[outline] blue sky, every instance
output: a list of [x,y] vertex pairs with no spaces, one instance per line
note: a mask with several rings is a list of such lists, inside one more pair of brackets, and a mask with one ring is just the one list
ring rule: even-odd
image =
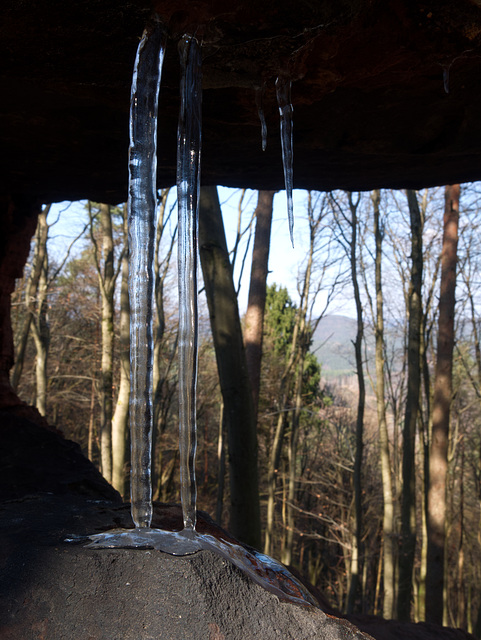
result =
[[[275,195],[270,249],[268,282],[281,284],[287,287],[293,300],[297,300],[296,285],[299,266],[306,254],[306,192],[302,190],[294,190],[294,249],[291,244],[288,227],[286,195],[282,190]],[[49,217],[49,223],[59,218],[57,224],[51,228],[51,249],[56,259],[61,259],[70,243],[83,229],[86,219],[84,206],[82,202],[67,203],[69,202],[53,204]],[[222,208],[229,250],[233,247],[237,231],[238,209],[241,190],[219,187],[219,196]],[[245,312],[247,304],[250,269],[250,252],[253,246],[251,241],[250,250],[244,266],[239,297],[239,305],[241,314]],[[247,190],[243,202],[243,220],[245,225],[251,217],[257,202],[257,191]],[[235,281],[238,282],[242,256],[245,246],[245,240],[240,246],[235,271]],[[350,305],[346,302],[330,312],[343,313],[351,316]],[[169,198],[174,202],[177,190],[173,189]],[[320,309],[322,305],[322,296],[319,305]]]

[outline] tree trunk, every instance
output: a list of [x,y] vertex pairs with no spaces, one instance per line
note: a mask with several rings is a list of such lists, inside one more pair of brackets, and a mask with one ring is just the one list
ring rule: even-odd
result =
[[216,512],[216,523],[220,526],[222,526],[222,516],[224,501],[225,473],[225,455],[224,436],[225,432],[224,415],[224,408],[222,400],[220,406],[219,424],[218,433],[218,447],[217,452],[218,474],[217,489]]
[[125,204],[123,229],[124,247],[122,257],[120,303],[120,379],[118,396],[114,414],[112,420],[112,484],[122,496],[125,496],[126,472],[125,468],[127,459],[126,451],[127,447],[129,419],[130,371],[130,311],[128,286],[129,264],[128,251],[127,208]]
[[47,205],[38,215],[37,226],[35,236],[35,247],[32,268],[30,272],[25,291],[25,304],[27,312],[22,326],[20,338],[16,349],[15,358],[15,363],[12,371],[11,380],[12,386],[16,391],[21,377],[24,361],[26,347],[35,310],[35,301],[37,297],[39,282],[45,262],[47,249],[48,227],[46,220],[51,206]]
[[252,260],[248,305],[245,317],[244,339],[247,365],[252,389],[255,415],[257,416],[260,382],[261,361],[262,355],[263,325],[266,297],[266,282],[267,278],[273,203],[275,191],[259,191],[256,212],[256,226]]
[[363,312],[357,275],[358,262],[357,257],[357,243],[358,221],[357,208],[359,204],[360,195],[355,203],[350,192],[349,201],[351,217],[350,260],[351,276],[354,292],[357,320],[357,331],[354,345],[355,349],[356,370],[358,383],[358,399],[356,425],[356,445],[353,480],[354,484],[355,524],[355,534],[353,538],[353,551],[351,563],[351,579],[347,607],[347,613],[353,613],[356,596],[360,590],[362,599],[362,586],[360,580],[362,545],[362,469],[363,447],[363,433],[365,398],[365,386],[363,366],[362,348],[364,332]]
[[286,526],[287,530],[285,538],[285,543],[281,560],[284,564],[289,565],[292,563],[292,556],[295,522],[293,505],[295,500],[296,492],[295,492],[297,476],[297,451],[299,436],[299,422],[302,405],[302,395],[303,367],[304,361],[302,358],[298,365],[295,386],[295,405],[291,422],[291,429],[288,452],[288,482],[286,512]]
[[412,586],[415,548],[416,541],[415,504],[415,474],[414,461],[416,426],[419,410],[419,401],[421,378],[420,348],[422,317],[422,291],[423,263],[422,238],[423,222],[415,190],[406,190],[410,215],[411,237],[411,270],[408,297],[408,375],[403,437],[402,486],[401,515],[401,538],[399,562],[398,617],[400,621],[409,621],[411,617]]
[[102,308],[101,319],[101,359],[100,404],[100,434],[101,468],[102,474],[108,482],[112,482],[112,424],[113,402],[112,394],[113,378],[114,313],[114,295],[116,275],[114,267],[114,249],[111,212],[109,204],[99,204],[100,224],[102,232],[103,252],[103,268],[102,266],[95,235],[91,205],[89,201],[88,205],[90,220],[90,233],[94,249],[95,264],[98,274]]
[[460,185],[451,185],[445,187],[445,204],[439,309],[437,354],[434,389],[432,438],[431,442],[429,467],[428,518],[428,554],[426,584],[426,621],[439,624],[443,622],[444,556],[445,551],[446,499],[446,482],[447,476],[450,409],[452,397],[452,376],[454,337],[454,319],[459,207]]
[[379,206],[381,194],[380,189],[372,192],[372,199],[374,214],[374,230],[376,251],[375,256],[375,281],[376,303],[375,338],[376,381],[376,397],[379,437],[380,460],[383,494],[383,583],[384,587],[383,606],[383,618],[392,619],[394,615],[394,510],[392,476],[388,433],[386,417],[386,407],[384,373],[384,330],[382,276],[382,253],[383,231],[381,227]]
[[[264,553],[268,555],[273,555],[273,545],[275,502],[275,496],[278,473],[285,430],[287,421],[286,412],[281,410],[279,413],[273,442],[269,458],[267,480],[267,492],[268,496],[266,524],[264,546]],[[288,394],[284,392],[281,406],[285,406]],[[289,384],[285,386],[289,389]]]
[[260,514],[257,457],[257,435],[252,395],[247,368],[236,294],[229,259],[217,189],[213,187],[202,187],[199,204],[199,239],[200,255],[214,343],[227,427],[231,501],[230,528],[234,536],[256,548],[260,548]]
[[[47,408],[47,367],[48,353],[50,341],[50,331],[47,317],[48,303],[47,299],[48,283],[48,261],[47,246],[48,228],[46,218],[46,212],[43,210],[39,217],[39,226],[41,229],[37,241],[40,242],[40,237],[45,244],[43,248],[39,247],[39,254],[43,254],[42,267],[37,290],[36,311],[31,325],[36,348],[36,407],[42,416],[46,416]],[[47,231],[42,231],[44,227]]]

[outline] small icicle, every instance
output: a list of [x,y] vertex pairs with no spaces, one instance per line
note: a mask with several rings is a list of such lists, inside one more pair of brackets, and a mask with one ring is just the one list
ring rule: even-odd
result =
[[261,125],[261,130],[262,150],[265,151],[267,146],[267,126],[264,112],[263,108],[263,104],[265,89],[265,84],[260,87],[256,87],[255,94],[256,104]]
[[293,108],[291,102],[291,82],[286,76],[279,76],[276,80],[276,93],[280,116],[280,130],[283,164],[287,202],[289,229],[292,246],[294,242],[293,232],[294,226],[293,197],[292,193],[293,187]]
[[443,84],[444,90],[446,94],[449,94],[449,83],[450,67],[451,65],[447,66],[443,66]]
[[198,209],[200,179],[202,78],[201,71],[201,47],[194,37],[185,35],[179,45],[182,71],[181,84],[181,105],[179,114],[177,160],[178,218],[178,270],[179,292],[179,430],[181,497],[185,532],[195,532],[196,510],[195,455],[197,442],[196,429],[196,396],[198,325],[197,291]]

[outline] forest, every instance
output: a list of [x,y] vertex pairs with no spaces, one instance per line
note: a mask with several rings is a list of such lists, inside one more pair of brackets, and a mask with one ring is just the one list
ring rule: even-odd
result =
[[[302,260],[289,266],[297,284],[286,286],[269,266],[277,249],[271,237],[275,191],[259,191],[247,199],[245,189],[232,193],[238,216],[227,243],[223,210],[216,187],[201,187],[199,218],[199,255],[203,278],[199,293],[200,319],[197,395],[197,471],[198,505],[235,536],[300,571],[341,611],[373,614],[401,620],[428,621],[462,628],[481,638],[481,389],[479,183],[416,190],[375,190],[371,192],[303,192],[295,209],[296,241],[302,248]],[[27,266],[11,300],[16,358],[11,380],[19,395],[79,446],[127,501],[129,494],[129,323],[127,206],[82,201],[82,225],[76,238],[59,244],[56,228],[71,213],[45,205],[40,215]],[[178,503],[178,371],[177,228],[174,189],[159,190],[154,263],[154,417],[153,474],[154,500]],[[355,319],[355,338],[343,346],[351,352],[350,376],[329,375],[313,344],[323,318],[344,312]],[[239,311],[240,290],[248,290],[246,310]]]

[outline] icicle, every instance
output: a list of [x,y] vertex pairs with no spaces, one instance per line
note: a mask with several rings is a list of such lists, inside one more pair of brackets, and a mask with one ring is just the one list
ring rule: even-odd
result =
[[265,151],[267,146],[267,128],[263,106],[263,102],[265,90],[265,84],[261,87],[256,87],[255,94],[256,104],[261,125],[261,132],[262,150]]
[[129,167],[129,289],[131,316],[130,342],[131,380],[130,405],[131,453],[131,504],[132,518],[136,527],[143,528],[150,527],[152,516],[151,456],[153,418],[152,395],[153,349],[152,316],[154,279],[153,262],[155,231],[156,185],[156,155],[158,98],[165,44],[165,36],[161,25],[157,23],[146,28],[138,48],[134,71],[131,96]]
[[[179,433],[182,510],[184,529],[178,532],[150,528],[152,515],[151,463],[152,409],[152,367],[153,249],[156,194],[156,124],[158,95],[164,48],[164,37],[160,24],[154,23],[146,28],[138,50],[133,79],[131,102],[129,212],[130,236],[131,362],[131,397],[130,412],[132,447],[132,515],[136,529],[118,529],[85,537],[69,536],[68,542],[91,541],[86,546],[92,548],[153,548],[175,555],[187,555],[203,549],[212,551],[231,561],[259,584],[284,600],[301,604],[316,604],[308,591],[279,563],[259,552],[247,549],[226,534],[200,533],[196,531],[196,490],[195,475],[196,419],[195,411],[198,337],[197,272],[198,207],[200,180],[201,117],[201,57],[200,46],[195,38],[185,35],[180,44],[182,72],[178,141],[177,172],[179,223],[178,269],[179,273]],[[290,199],[290,227],[292,236],[292,109],[289,96],[290,83],[278,81],[278,99],[281,116],[281,129],[286,185]]]
[[165,45],[165,34],[159,22],[154,18],[145,30],[138,48],[134,69],[131,96],[129,166],[130,177],[129,184],[129,290],[131,313],[130,347],[131,371],[130,416],[131,442],[131,511],[135,529],[118,529],[90,536],[90,548],[114,548],[119,547],[156,548],[178,556],[199,550],[199,545],[174,532],[151,529],[152,509],[151,458],[153,415],[152,391],[153,349],[152,315],[154,286],[153,262],[155,231],[156,187],[156,155],[158,98]]
[[279,76],[276,80],[276,93],[280,116],[280,130],[284,175],[287,200],[288,217],[290,237],[292,245],[294,246],[293,230],[294,226],[293,201],[292,193],[293,187],[293,112],[291,101],[291,81],[283,76]]
[[186,530],[195,530],[196,513],[195,453],[196,449],[196,391],[197,369],[198,316],[197,303],[197,249],[198,227],[198,206],[200,183],[201,117],[201,57],[200,46],[195,38],[185,35],[179,44],[182,69],[181,92],[181,102],[178,131],[177,177],[179,230],[178,252],[179,308],[179,431],[181,492],[184,526]]
[[444,90],[446,94],[449,94],[449,77],[451,64],[447,66],[443,66],[443,84]]

